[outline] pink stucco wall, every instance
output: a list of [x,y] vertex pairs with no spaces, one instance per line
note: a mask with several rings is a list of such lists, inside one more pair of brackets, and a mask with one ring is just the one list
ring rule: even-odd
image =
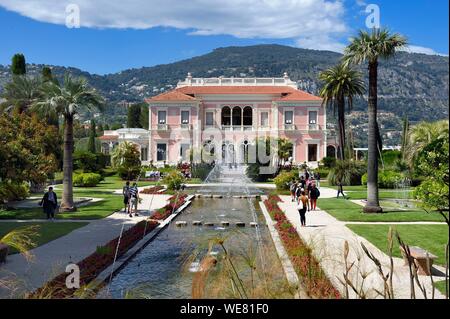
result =
[[[307,160],[308,140],[315,144],[318,139],[318,160],[324,157],[326,149],[323,130],[326,126],[325,121],[325,111],[323,106],[294,105],[273,107],[272,101],[236,101],[219,100],[215,101],[205,101],[199,105],[199,114],[197,114],[197,106],[194,104],[187,104],[183,107],[177,106],[150,105],[151,121],[151,152],[150,157],[156,162],[156,142],[161,141],[168,142],[168,161],[173,163],[177,161],[179,157],[181,140],[193,139],[193,133],[200,124],[203,131],[206,111],[214,111],[215,124],[221,133],[222,139],[231,141],[237,143],[246,139],[251,142],[259,135],[256,131],[220,131],[221,117],[221,108],[226,105],[231,107],[238,106],[251,106],[255,111],[253,113],[253,128],[257,131],[259,124],[259,112],[264,109],[269,111],[269,125],[274,129],[273,124],[277,112],[278,118],[278,131],[275,132],[278,136],[290,139],[294,145],[294,161],[299,164]],[[294,123],[298,129],[292,131],[284,131],[284,109],[294,109]],[[308,124],[308,110],[318,110],[318,124],[322,130],[316,132],[307,131]],[[169,131],[157,131],[158,122],[157,110],[167,109],[167,123],[169,127]],[[185,130],[180,130],[181,125],[181,109],[190,110],[190,123],[194,129],[189,131]],[[204,134],[200,141],[205,140],[209,137]]]

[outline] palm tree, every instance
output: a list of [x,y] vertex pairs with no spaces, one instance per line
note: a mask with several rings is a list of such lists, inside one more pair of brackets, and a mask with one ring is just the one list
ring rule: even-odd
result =
[[378,73],[378,63],[379,59],[387,59],[393,57],[397,51],[407,45],[407,39],[398,34],[392,34],[387,30],[375,29],[370,33],[361,30],[357,37],[352,39],[350,45],[345,49],[344,62],[347,63],[361,64],[368,61],[369,78],[368,111],[369,120],[368,127],[369,132],[368,137],[368,180],[367,203],[364,209],[365,213],[381,213],[382,209],[379,204],[378,179],[378,125],[377,121]]
[[423,122],[416,125],[409,129],[409,132],[405,142],[405,160],[412,168],[414,160],[418,153],[428,145],[434,141],[444,137],[448,136],[449,132],[449,120],[441,120],[443,121],[432,122],[434,123],[427,122]]
[[84,78],[74,78],[68,74],[65,74],[63,85],[58,85],[52,82],[47,82],[43,84],[41,90],[43,97],[34,104],[33,108],[40,113],[49,116],[53,114],[62,115],[64,119],[64,148],[63,171],[63,192],[61,206],[61,211],[74,211],[73,190],[72,176],[73,172],[73,153],[74,147],[73,126],[74,116],[84,109],[91,110],[96,108],[102,110],[104,101],[103,99],[94,89],[90,88],[87,82]]
[[340,146],[340,159],[345,161],[345,154],[344,150],[346,145],[345,124],[345,110],[347,104],[347,110],[351,111],[353,104],[353,96],[362,96],[365,91],[365,87],[361,73],[354,70],[343,62],[320,73],[319,79],[324,82],[324,85],[320,92],[320,95],[323,99],[323,103],[329,107],[333,107],[334,114],[338,113],[339,142]]
[[15,110],[19,113],[22,113],[28,110],[32,105],[35,100],[41,97],[41,93],[40,89],[42,81],[39,77],[28,77],[24,75],[14,75],[11,82],[8,82],[4,87],[4,91],[2,96],[6,101],[2,103],[2,110],[7,112]]

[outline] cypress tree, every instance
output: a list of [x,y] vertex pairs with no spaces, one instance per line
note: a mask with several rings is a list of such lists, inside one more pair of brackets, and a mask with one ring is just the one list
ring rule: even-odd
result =
[[104,128],[102,124],[100,123],[98,126],[98,134],[103,134],[104,130]]
[[22,54],[15,54],[12,58],[11,71],[13,75],[25,75],[26,73],[26,65],[25,56]]
[[90,131],[88,145],[88,151],[94,154],[96,153],[96,124],[94,120],[91,120]]
[[141,108],[140,104],[133,104],[128,107],[127,126],[129,128],[142,128],[141,121],[140,123],[141,112]]
[[147,130],[149,129],[149,108],[147,104],[146,103],[142,103],[144,104],[141,104],[140,118],[140,121],[141,127]]

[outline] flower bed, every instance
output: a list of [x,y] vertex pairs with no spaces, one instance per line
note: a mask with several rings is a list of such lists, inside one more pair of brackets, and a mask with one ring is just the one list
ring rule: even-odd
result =
[[[113,263],[116,250],[119,238],[117,237],[109,242],[105,245],[97,248],[96,252],[85,258],[76,264],[80,267],[80,287],[86,286],[100,274],[104,270]],[[75,297],[76,289],[70,289],[66,287],[66,278],[69,274],[62,273],[28,296],[28,298],[43,298],[62,299]],[[147,221],[147,225],[145,225],[146,221],[141,221],[123,233],[118,250],[117,259],[121,256],[144,237],[144,229],[146,234],[150,233],[160,223],[153,221]]]
[[281,239],[297,273],[302,281],[310,297],[323,299],[332,298],[341,299],[339,291],[335,289],[324,273],[319,264],[312,254],[311,249],[302,241],[295,228],[286,217],[283,211],[279,208],[278,203],[282,200],[276,195],[270,195],[268,199],[264,203],[272,219],[277,222],[275,226],[279,233]]
[[138,193],[143,194],[161,194],[161,192],[159,192],[165,188],[162,186],[155,186],[153,187],[144,189]]
[[174,212],[180,207],[183,205],[187,196],[186,194],[181,194],[183,195],[175,195],[169,198],[169,203],[165,206],[157,210],[152,214],[151,219],[158,220],[164,220]]

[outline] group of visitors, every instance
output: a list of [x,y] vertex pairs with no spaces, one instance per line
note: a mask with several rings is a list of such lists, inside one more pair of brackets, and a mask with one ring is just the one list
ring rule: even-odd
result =
[[320,192],[317,186],[315,178],[310,178],[310,174],[305,176],[301,176],[299,181],[291,181],[290,186],[291,197],[292,201],[297,203],[297,210],[299,211],[302,228],[306,226],[306,212],[311,210],[315,211],[317,207],[317,201],[320,196]]
[[139,216],[138,212],[139,194],[137,184],[135,181],[133,184],[134,185],[130,187],[130,183],[128,180],[123,188],[124,203],[125,207],[124,209],[125,213],[128,213],[129,217],[133,217],[133,212],[135,216]]

